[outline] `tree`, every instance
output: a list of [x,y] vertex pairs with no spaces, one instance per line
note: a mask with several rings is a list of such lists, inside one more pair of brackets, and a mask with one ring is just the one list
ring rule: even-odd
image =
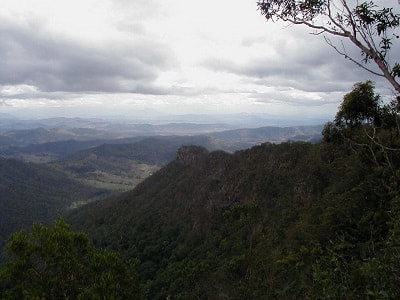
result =
[[[363,68],[376,75],[386,78],[398,93],[400,93],[400,66],[399,62],[394,62],[390,60],[390,50],[392,50],[394,42],[399,39],[399,35],[396,31],[400,25],[400,15],[393,12],[393,8],[385,7],[380,7],[372,1],[365,2],[340,0],[263,0],[257,2],[258,7],[262,14],[268,20],[274,21],[279,20],[297,25],[304,25],[314,30],[314,35],[324,34],[326,41],[339,53],[345,57]],[[348,40],[354,45],[361,50],[361,60],[348,55],[345,48],[339,49],[325,34],[342,38]],[[366,66],[370,62],[374,62],[379,69],[378,71]]]
[[387,163],[392,154],[395,155],[400,151],[399,139],[400,135],[400,97],[385,105],[381,100],[380,95],[374,93],[374,84],[370,81],[355,83],[353,90],[345,95],[333,122],[328,122],[325,126],[322,133],[324,141],[340,143],[345,139],[349,142],[351,146],[358,146],[367,147],[372,155],[374,161],[377,163],[377,153],[381,152]]
[[344,96],[343,101],[339,108],[339,110],[336,115],[335,121],[336,125],[340,127],[346,125],[352,127],[364,124],[370,124],[377,125],[381,123],[380,112],[380,95],[376,95],[374,92],[374,84],[370,81],[357,83],[355,84],[352,91]]
[[133,299],[138,297],[138,282],[134,265],[124,262],[117,254],[100,250],[91,245],[87,236],[83,233],[72,231],[64,221],[58,219],[52,228],[37,224],[33,226],[30,233],[18,232],[13,235],[7,246],[9,259],[0,271],[0,299]]
[[365,146],[370,143],[369,149],[373,152],[371,147],[377,148],[381,151],[400,152],[399,142],[400,132],[400,106],[399,97],[389,103],[385,104],[381,101],[380,95],[374,93],[374,84],[370,81],[355,83],[353,90],[345,95],[333,122],[328,122],[323,131],[323,137],[326,142],[333,142],[331,141],[341,142],[343,138],[348,139],[354,145]]

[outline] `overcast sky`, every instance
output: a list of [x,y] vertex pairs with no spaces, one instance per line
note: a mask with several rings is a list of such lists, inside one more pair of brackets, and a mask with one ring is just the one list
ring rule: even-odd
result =
[[[355,82],[371,79],[378,82],[381,90],[390,90],[388,86],[343,58],[325,43],[323,37],[310,35],[306,28],[286,27],[282,24],[267,23],[257,10],[256,0],[39,0],[2,0],[0,12],[0,112],[15,112],[22,109],[37,114],[90,116],[99,115],[131,115],[151,113],[182,114],[261,113],[282,117],[299,117],[332,118],[336,112],[344,93],[349,92]],[[386,0],[396,6],[398,0]]]

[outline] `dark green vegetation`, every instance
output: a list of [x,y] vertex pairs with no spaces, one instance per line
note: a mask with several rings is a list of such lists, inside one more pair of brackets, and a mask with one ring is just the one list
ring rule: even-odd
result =
[[14,234],[7,247],[9,260],[0,273],[0,299],[7,299],[138,299],[139,289],[135,268],[135,264],[124,261],[116,254],[97,249],[90,244],[89,239],[85,234],[71,231],[68,225],[59,219],[52,228],[41,225],[34,225],[30,233],[20,232]]
[[[118,298],[138,298],[139,285],[142,299],[325,299],[399,299],[400,292],[400,110],[398,97],[385,105],[374,91],[373,83],[357,83],[353,90],[345,96],[334,121],[326,124],[323,130],[323,139],[320,143],[288,142],[276,145],[267,143],[233,153],[208,150],[201,146],[181,146],[174,159],[130,191],[115,197],[90,203],[69,213],[66,218],[75,228],[86,232],[98,248],[91,247],[85,235],[71,232],[68,226],[59,221],[53,229],[36,224],[29,235],[20,231],[9,242],[7,263],[1,267],[2,297],[15,298],[27,297],[62,298],[80,299],[109,298],[110,294],[100,296],[106,291]],[[96,148],[94,154],[103,157],[125,157],[125,153],[133,153],[146,163],[162,161],[169,148],[163,144],[165,152],[157,152],[151,147],[142,152],[131,148],[137,146],[122,144],[117,147],[106,145]],[[43,166],[21,164],[10,169],[14,171],[30,166],[39,169]],[[154,146],[160,144],[160,139],[150,139]],[[34,171],[29,178],[21,177],[27,180],[35,178]],[[96,249],[106,249],[115,254]]]
[[[268,127],[227,131],[212,133],[206,136],[179,136],[135,137],[110,140],[91,140],[87,141],[71,140],[32,144],[22,147],[4,147],[0,152],[3,156],[21,159],[25,161],[46,163],[58,170],[65,172],[74,178],[92,186],[103,188],[118,192],[125,191],[132,188],[138,183],[174,158],[178,148],[183,145],[201,145],[210,150],[221,149],[232,151],[247,148],[264,141],[281,142],[289,139],[307,141],[320,140],[322,126],[283,127]],[[34,141],[36,134],[31,135],[16,131],[14,135],[18,136],[20,144]],[[47,139],[56,139],[58,131],[39,129]],[[190,130],[195,130],[195,123]],[[78,128],[70,131],[78,132]],[[88,130],[82,130],[86,135]],[[57,138],[63,138],[63,134]],[[65,128],[62,132],[66,132]]]
[[48,222],[63,214],[74,202],[83,200],[103,198],[108,194],[105,191],[84,185],[68,177],[64,174],[48,167],[41,165],[26,163],[12,159],[6,159],[0,158],[0,246],[2,247],[9,234],[17,230],[29,226],[34,222]]
[[[40,225],[33,227],[31,234],[18,233],[10,240],[8,262],[1,269],[1,296],[9,298],[85,298],[138,297],[134,268],[128,261],[138,259],[137,270],[145,299],[400,299],[400,97],[387,104],[382,103],[371,82],[355,84],[353,91],[346,95],[334,121],[323,128],[323,141],[317,144],[291,142],[275,145],[267,143],[231,154],[220,151],[211,152],[200,146],[181,147],[175,159],[132,190],[117,197],[92,203],[74,211],[67,217],[74,227],[87,231],[96,245],[118,252],[127,261],[122,263],[118,256],[92,248],[85,235],[72,233],[61,221],[52,230]],[[260,8],[267,19],[278,19],[312,27],[320,33],[324,32],[349,38],[362,50],[365,62],[373,61],[396,90],[400,91],[398,80],[400,67],[397,62],[391,65],[386,61],[396,35],[390,35],[390,30],[399,27],[399,16],[392,13],[392,9],[378,10],[373,2],[365,2],[352,9],[346,5],[351,1],[341,1],[343,8],[334,7],[345,14],[332,14],[331,1],[298,1],[296,6],[291,0],[277,1],[259,1]],[[327,20],[326,27],[316,27],[319,20]],[[363,46],[359,37],[373,48]]]
[[76,227],[87,231],[96,245],[119,252],[124,258],[139,258],[138,271],[146,299],[166,299],[169,295],[173,299],[336,299],[397,299],[400,295],[400,186],[400,124],[398,99],[385,106],[374,93],[372,82],[356,84],[354,90],[346,95],[334,121],[324,127],[322,143],[287,142],[279,145],[265,144],[231,154],[220,151],[210,152],[203,147],[180,147],[176,159],[140,184],[133,190],[112,199],[93,203],[72,212],[67,219]]
[[[227,136],[220,133],[221,140],[212,137],[202,136],[181,136],[135,137],[112,140],[108,140],[109,144],[102,144],[105,140],[95,140],[85,141],[91,133],[102,136],[99,132],[89,129],[62,129],[52,130],[43,128],[31,131],[27,130],[8,132],[7,136],[12,137],[17,144],[36,143],[23,147],[11,147],[2,149],[2,153],[15,156],[34,161],[44,161],[56,158],[64,158],[46,165],[35,165],[11,159],[0,158],[0,234],[2,247],[9,234],[19,229],[31,225],[34,221],[46,223],[64,213],[67,209],[85,204],[89,201],[104,198],[112,193],[116,193],[130,189],[164,165],[174,159],[177,149],[183,145],[201,145],[210,150],[226,147],[232,149],[247,145],[252,138],[256,143],[263,136],[267,138],[284,139],[301,131],[294,129],[287,129],[265,128],[246,130],[244,135],[242,131],[226,132]],[[72,134],[82,140],[74,140],[39,143],[48,140],[57,140],[63,138],[66,134],[69,138]],[[233,141],[239,139],[238,134],[242,134],[244,143]],[[304,129],[303,132],[312,129]]]
[[211,139],[203,136],[191,137],[167,136],[169,137],[160,137],[144,138],[134,143],[112,144],[104,144],[94,148],[83,150],[69,156],[64,159],[51,163],[50,166],[54,168],[65,172],[74,178],[82,181],[87,184],[97,187],[105,188],[118,191],[125,191],[131,189],[145,178],[149,176],[164,165],[173,160],[179,147],[183,145],[201,145],[210,149],[215,148]]

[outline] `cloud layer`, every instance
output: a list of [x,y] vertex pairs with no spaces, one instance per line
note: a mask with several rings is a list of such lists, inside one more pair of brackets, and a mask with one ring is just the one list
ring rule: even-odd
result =
[[[70,108],[89,107],[94,112],[97,106],[99,111],[115,110],[119,104],[118,113],[144,109],[153,109],[165,113],[220,113],[222,107],[224,112],[251,112],[288,115],[307,114],[326,116],[333,116],[344,93],[348,92],[355,82],[372,79],[385,86],[383,82],[341,57],[325,43],[323,37],[310,35],[307,29],[266,22],[257,10],[256,1],[239,1],[221,0],[217,2],[210,0],[196,1],[167,0],[163,1],[143,0],[134,1],[122,0],[53,1],[43,0],[39,3],[26,0],[4,0],[3,9],[0,15],[0,108],[37,107],[44,110],[51,107]],[[350,50],[352,54],[358,55],[357,50]]]
[[18,24],[2,21],[0,25],[0,33],[2,37],[0,45],[0,82],[4,85],[27,85],[32,86],[43,92],[146,92],[157,77],[158,72],[171,67],[171,53],[159,44],[146,41],[131,43],[115,40],[113,44],[95,45],[85,44],[66,39],[61,36],[56,36],[47,31],[38,23]]

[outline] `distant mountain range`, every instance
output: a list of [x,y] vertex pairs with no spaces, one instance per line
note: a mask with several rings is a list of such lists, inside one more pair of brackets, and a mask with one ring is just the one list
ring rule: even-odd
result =
[[266,127],[242,129],[238,129],[213,133],[209,135],[224,144],[226,149],[227,145],[231,145],[233,150],[238,150],[248,148],[255,145],[267,142],[274,143],[280,143],[288,141],[296,141],[319,142],[322,136],[321,133],[324,125],[314,125],[312,126],[302,126],[280,127],[274,127],[270,126]]
[[[0,155],[7,157],[13,157],[30,161],[45,162],[58,159],[77,151],[100,145],[104,143],[112,144],[131,143],[150,136],[162,136],[175,135],[188,136],[205,135],[214,139],[214,145],[221,149],[228,151],[234,151],[247,148],[263,142],[281,143],[288,140],[316,142],[320,140],[323,125],[282,127],[267,127],[225,130],[230,126],[222,124],[173,123],[160,125],[142,124],[121,125],[109,123],[66,119],[41,120],[40,126],[45,124],[55,126],[51,128],[41,127],[18,130],[12,130],[0,133]],[[67,127],[76,125],[87,126],[85,127]],[[86,127],[90,125],[95,128]]]

